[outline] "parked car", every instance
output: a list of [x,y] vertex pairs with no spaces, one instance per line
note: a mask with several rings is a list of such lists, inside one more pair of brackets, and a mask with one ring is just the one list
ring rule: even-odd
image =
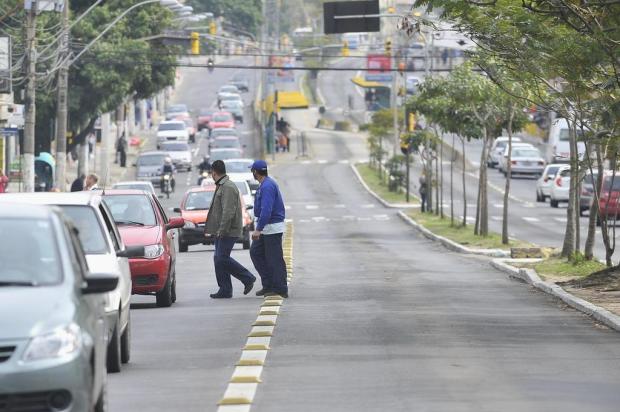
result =
[[[543,173],[545,166],[545,162],[538,149],[532,146],[530,147],[521,146],[517,147],[513,147],[511,155],[511,175],[523,174],[539,176]],[[508,158],[508,147],[505,150],[504,160],[502,160],[502,173],[507,177],[507,167],[506,163]]]
[[235,123],[233,115],[231,113],[227,112],[220,111],[213,114],[209,123],[209,129],[212,131],[218,128],[235,128]]
[[[570,158],[570,141],[569,126],[567,120],[563,118],[557,118],[551,125],[549,131],[546,156],[548,161],[551,163],[568,162]],[[577,143],[579,158],[582,158],[585,153],[585,143],[579,140]],[[581,133],[578,130],[578,135]]]
[[209,123],[213,114],[217,112],[219,110],[209,108],[205,108],[200,110],[197,120],[197,126],[199,131],[200,131],[209,127]]
[[212,149],[237,149],[242,151],[242,146],[240,142],[238,137],[234,136],[222,136],[215,139],[210,143],[209,147]]
[[153,184],[149,181],[123,181],[113,184],[111,189],[132,190],[141,190],[145,191],[149,193],[156,193]]
[[164,142],[169,141],[180,141],[189,142],[189,134],[185,122],[181,120],[171,120],[169,121],[164,121],[159,124],[157,134],[157,148],[159,149],[160,145]]
[[139,181],[146,181],[158,185],[160,184],[160,179],[165,160],[168,156],[168,152],[158,151],[150,151],[148,152],[144,152],[139,155],[136,161],[136,179]]
[[223,111],[230,112],[233,116],[236,121],[243,123],[244,115],[244,108],[243,103],[237,100],[223,100],[220,106]]
[[[505,148],[508,146],[508,137],[500,136],[494,142],[489,152],[487,163],[487,167],[493,168],[499,164],[504,153]],[[513,143],[520,143],[521,139],[518,137],[513,137],[512,139]]]
[[563,165],[561,164],[551,164],[546,166],[540,178],[538,179],[536,189],[536,202],[545,202],[546,198],[550,196],[551,187],[553,184],[554,179],[558,171]]
[[560,202],[568,202],[569,198],[570,180],[570,167],[567,165],[562,165],[558,170],[551,186],[550,191],[550,206],[553,208],[557,208]]
[[[204,228],[205,223],[208,217],[208,211],[216,189],[215,184],[189,189],[186,193],[179,208],[175,208],[174,211],[181,214],[185,224],[180,231],[179,240],[179,252],[187,252],[189,246],[198,244],[209,245],[214,244],[214,239],[205,237]],[[249,249],[251,242],[251,233],[253,229],[253,217],[247,212],[254,207],[246,205],[242,196],[240,193],[240,206],[242,211],[243,227],[243,234],[237,243],[242,243],[244,249]]]
[[166,111],[166,120],[170,120],[175,119],[179,117],[189,117],[191,116],[190,112],[188,108],[185,104],[173,104],[175,105],[170,105]]
[[191,171],[192,165],[192,152],[190,147],[188,143],[182,142],[165,142],[160,145],[160,150],[168,153],[171,158],[173,163],[178,170],[184,170]]
[[247,158],[233,158],[231,159],[226,159],[225,162],[227,174],[231,180],[236,181],[243,180],[247,181],[253,196],[256,192],[260,183],[255,180],[253,175],[250,169],[255,160]]
[[130,246],[144,246],[144,256],[129,260],[132,278],[132,294],[155,295],[157,306],[164,307],[170,307],[176,300],[176,251],[174,243],[175,229],[183,227],[184,223],[183,219],[177,218],[168,218],[156,196],[142,191],[124,190],[111,190],[105,192],[104,199],[110,209],[119,228],[124,243]]
[[597,225],[601,226],[601,220],[617,219],[620,215],[620,176],[616,173],[615,177],[612,172],[606,172],[603,178],[603,180],[599,202],[599,207],[600,213],[597,219]]
[[119,372],[122,364],[130,361],[130,344],[131,330],[129,313],[131,292],[131,278],[128,257],[140,256],[145,252],[141,247],[125,248],[111,213],[103,201],[100,190],[71,193],[19,193],[7,194],[1,197],[0,201],[57,206],[69,217],[78,230],[78,234],[84,250],[89,270],[95,272],[103,272],[113,274],[119,278],[118,287],[105,295],[106,301],[105,310],[109,331],[110,341],[107,354],[107,368],[109,372]]
[[218,160],[225,160],[229,159],[240,158],[242,154],[241,150],[237,149],[225,149],[211,149],[210,154],[210,158],[211,162]]
[[240,92],[248,92],[249,90],[249,82],[247,78],[243,74],[239,73],[233,76],[231,81],[231,85],[235,86]]
[[597,182],[598,177],[598,173],[596,172],[592,174],[588,172],[585,176],[581,184],[580,201],[580,216],[584,216],[583,215],[585,211],[589,211],[593,201],[594,201],[594,188]]
[[[498,164],[498,171],[501,173],[505,172],[507,156],[507,147],[506,145],[502,151],[502,153],[498,158],[499,163]],[[514,149],[513,150],[518,147],[525,147],[534,148],[533,144],[520,142],[518,143],[513,143],[512,148]]]
[[116,290],[119,278],[114,274],[89,271],[83,249],[75,227],[58,209],[35,205],[0,204],[0,237],[11,241],[3,243],[0,252],[0,319],[0,406],[3,411],[52,411],[75,412],[91,411],[102,412],[106,410],[106,360],[107,336],[103,294]]

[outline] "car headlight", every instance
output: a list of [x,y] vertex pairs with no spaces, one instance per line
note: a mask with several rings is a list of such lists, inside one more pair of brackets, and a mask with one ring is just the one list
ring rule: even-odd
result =
[[190,221],[188,221],[186,220],[184,225],[183,228],[187,229],[191,229],[196,228],[196,224]]
[[145,253],[144,252],[144,257],[148,259],[154,259],[159,257],[163,254],[164,250],[164,249],[163,245],[159,244],[155,244],[157,245],[149,245],[144,247]]
[[60,328],[50,333],[38,336],[31,340],[23,356],[23,360],[27,362],[48,359],[57,358],[72,354],[79,350],[82,345],[82,339],[80,327],[73,323],[65,327]]

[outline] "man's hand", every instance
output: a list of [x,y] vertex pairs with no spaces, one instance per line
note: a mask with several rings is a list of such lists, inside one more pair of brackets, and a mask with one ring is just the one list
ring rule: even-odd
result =
[[260,238],[262,232],[257,230],[252,233],[252,240],[256,241],[257,240]]

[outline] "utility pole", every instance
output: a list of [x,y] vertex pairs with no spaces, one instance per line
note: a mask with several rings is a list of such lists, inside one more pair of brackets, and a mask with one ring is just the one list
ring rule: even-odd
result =
[[[261,100],[263,107],[261,113],[261,134],[263,138],[262,144],[260,146],[260,157],[264,159],[268,146],[269,133],[267,129],[266,103],[268,94],[268,75],[267,70],[261,70]],[[262,58],[262,64],[265,68],[269,62],[267,55],[267,48],[266,46],[268,38],[268,21],[267,0],[262,0],[262,10],[263,24],[261,30],[261,40],[260,47]]]
[[69,35],[69,1],[65,1],[61,17],[62,31],[62,37],[60,40],[60,47],[61,49],[60,58],[63,62],[58,72],[57,81],[57,108],[56,131],[56,186],[61,191],[65,191],[66,187],[67,132],[68,114],[68,75]]
[[34,192],[35,174],[34,161],[35,143],[36,95],[36,63],[37,59],[36,42],[36,25],[38,2],[37,0],[33,0],[26,16],[26,24],[24,32],[26,49],[25,50],[26,85],[25,90],[25,116],[24,129],[22,174],[23,188],[25,192]]

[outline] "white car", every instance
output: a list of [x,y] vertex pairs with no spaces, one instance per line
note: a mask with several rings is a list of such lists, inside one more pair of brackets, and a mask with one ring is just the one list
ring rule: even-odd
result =
[[550,191],[550,206],[553,208],[557,208],[560,202],[568,202],[569,198],[570,180],[570,168],[568,165],[564,165],[560,168],[559,168],[554,179],[553,180]]
[[[508,145],[506,145],[502,151],[501,155],[498,158],[498,168],[499,172],[504,173],[505,173],[506,169],[506,164],[508,153]],[[513,143],[512,147],[513,153],[516,148],[523,147],[531,148],[535,149],[535,148],[532,144],[519,142],[517,143]]]
[[229,176],[230,180],[236,185],[240,193],[244,200],[246,207],[251,205],[251,209],[248,210],[248,212],[253,219],[254,217],[253,211],[254,203],[254,197],[248,183],[245,179],[234,176],[232,177]]
[[252,195],[254,195],[259,185],[258,181],[255,180],[250,168],[254,162],[254,159],[244,158],[232,158],[224,161],[227,169],[227,174],[231,180],[236,181],[243,180],[247,181],[251,191]]
[[159,124],[157,134],[157,147],[159,148],[162,143],[168,141],[178,141],[189,142],[189,134],[185,122],[181,120],[171,120],[169,121],[163,121]]
[[155,194],[155,190],[153,184],[149,181],[124,181],[116,183],[112,187],[112,189],[131,190],[142,190],[151,193]]
[[128,258],[144,256],[144,247],[125,247],[112,214],[104,202],[101,191],[85,191],[70,193],[16,193],[3,195],[0,201],[15,202],[57,206],[72,220],[79,233],[90,273],[109,273],[117,275],[119,279],[116,289],[105,294],[105,309],[109,338],[107,354],[107,368],[109,372],[119,372],[122,364],[130,361],[131,324],[130,317],[130,302],[132,283]]
[[220,101],[220,97],[224,94],[235,94],[239,95],[240,93],[239,89],[234,85],[228,84],[220,87],[217,93],[217,97]]
[[538,179],[536,187],[536,202],[545,202],[546,198],[550,197],[551,188],[556,175],[559,169],[565,165],[559,164],[548,164],[545,168],[540,178]]
[[[547,148],[547,160],[551,163],[564,162],[568,162],[570,158],[570,139],[569,126],[567,120],[563,118],[559,118],[554,121],[549,129]],[[585,153],[585,144],[582,140],[577,142],[578,156],[581,160]],[[580,129],[576,133],[581,134]]]
[[[502,157],[505,149],[508,145],[509,138],[504,136],[499,136],[494,142],[490,150],[489,155],[487,161],[487,167],[493,168],[498,165],[499,165],[501,157]],[[516,143],[520,143],[522,139],[513,136],[512,140],[513,144]]]
[[[513,147],[511,155],[511,175],[521,174],[539,176],[543,173],[545,166],[545,161],[537,148],[533,147]],[[506,159],[503,163],[503,166],[506,167],[507,155],[508,149],[507,147],[505,153]],[[503,171],[504,176],[507,176],[507,167]]]
[[173,163],[178,170],[184,170],[191,171],[192,165],[192,154],[191,149],[188,143],[184,142],[162,142],[160,146],[160,150],[168,153]]
[[182,117],[182,118],[190,116],[190,112],[188,108],[185,104],[176,104],[169,106],[167,110],[166,111],[166,120],[170,120]]

